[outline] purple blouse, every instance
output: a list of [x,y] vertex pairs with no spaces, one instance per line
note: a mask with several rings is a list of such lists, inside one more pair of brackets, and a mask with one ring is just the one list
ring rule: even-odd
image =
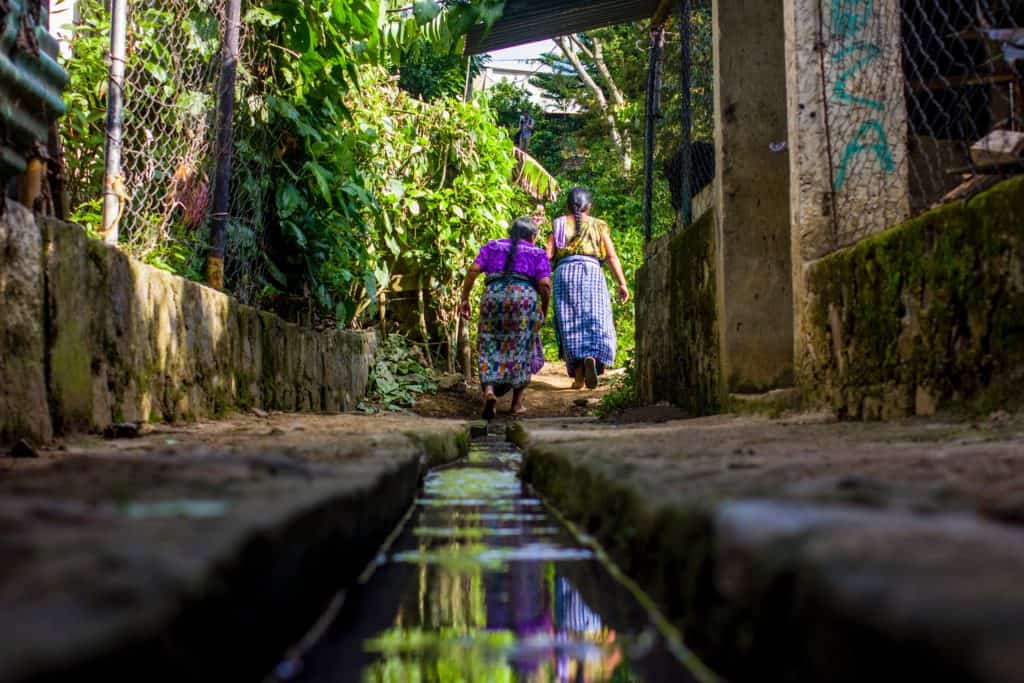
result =
[[[512,270],[515,272],[538,280],[550,276],[551,272],[550,265],[545,250],[521,241],[518,246]],[[497,240],[492,240],[482,247],[474,263],[486,274],[490,274],[503,272],[509,251],[511,242],[509,237]]]

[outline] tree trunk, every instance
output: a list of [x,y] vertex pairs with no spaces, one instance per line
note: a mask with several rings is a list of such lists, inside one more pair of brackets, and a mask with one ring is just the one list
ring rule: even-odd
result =
[[[579,44],[573,38],[566,36],[555,38],[556,43],[573,66],[578,76],[596,100],[597,106],[609,128],[613,143],[619,155],[623,168],[627,172],[631,171],[632,161],[631,145],[628,139],[628,135],[623,136],[618,126],[615,109],[610,105],[608,97],[600,86],[592,77],[578,55],[575,46]],[[615,86],[611,88],[614,96],[622,97],[621,93]],[[611,81],[611,76],[609,72],[606,79]],[[604,71],[608,72],[605,64]]]

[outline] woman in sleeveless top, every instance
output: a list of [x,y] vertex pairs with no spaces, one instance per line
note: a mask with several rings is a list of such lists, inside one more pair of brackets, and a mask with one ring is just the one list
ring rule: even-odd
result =
[[533,375],[545,364],[539,333],[547,314],[551,290],[550,265],[546,252],[533,244],[538,232],[536,224],[528,218],[519,218],[513,224],[508,238],[492,241],[483,246],[469,270],[463,286],[460,312],[467,320],[471,314],[469,298],[474,282],[481,273],[486,273],[486,286],[481,299],[477,343],[479,370],[484,402],[483,419],[493,419],[497,398],[512,390],[512,414],[520,414],[526,411],[523,394]]
[[558,341],[560,358],[565,361],[568,374],[574,378],[573,388],[596,388],[599,374],[614,362],[617,343],[610,298],[602,266],[606,262],[618,283],[619,301],[626,303],[629,297],[628,286],[606,223],[590,216],[591,196],[582,188],[575,188],[569,192],[567,203],[570,214],[555,219],[546,250],[554,265],[554,300],[555,328]]

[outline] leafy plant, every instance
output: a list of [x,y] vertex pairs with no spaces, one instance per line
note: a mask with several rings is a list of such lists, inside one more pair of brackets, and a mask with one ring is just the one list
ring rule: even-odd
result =
[[418,394],[436,392],[437,385],[432,371],[423,364],[422,357],[418,357],[406,337],[399,334],[390,334],[383,340],[378,349],[374,366],[371,368],[368,393],[371,403],[364,402],[360,407],[367,412],[374,412],[378,406],[384,410],[397,411],[414,405]]
[[616,378],[610,389],[602,398],[595,411],[597,415],[604,416],[614,412],[633,407],[638,406],[638,395],[635,380],[635,373],[633,353],[630,352],[624,364],[624,372]]

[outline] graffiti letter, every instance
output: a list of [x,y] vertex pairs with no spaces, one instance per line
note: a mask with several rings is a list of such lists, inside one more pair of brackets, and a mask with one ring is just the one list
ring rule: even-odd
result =
[[[876,120],[869,120],[863,124],[843,152],[840,162],[834,185],[836,193],[842,188],[849,175],[849,164],[857,156],[866,151],[873,152],[883,170],[887,173],[892,173],[895,168],[895,163],[890,150],[886,134],[881,124]],[[877,138],[875,142],[868,142],[864,139],[873,132]]]
[[862,51],[867,53],[840,73],[834,87],[834,95],[838,101],[860,104],[879,110],[885,110],[885,105],[880,101],[855,95],[848,90],[847,81],[855,74],[880,56],[881,50],[877,45],[858,43],[843,48],[836,53],[834,61],[839,64],[842,59],[855,52]]
[[851,38],[859,32],[870,21],[873,10],[873,0],[832,0],[832,30],[834,37],[841,39]]

